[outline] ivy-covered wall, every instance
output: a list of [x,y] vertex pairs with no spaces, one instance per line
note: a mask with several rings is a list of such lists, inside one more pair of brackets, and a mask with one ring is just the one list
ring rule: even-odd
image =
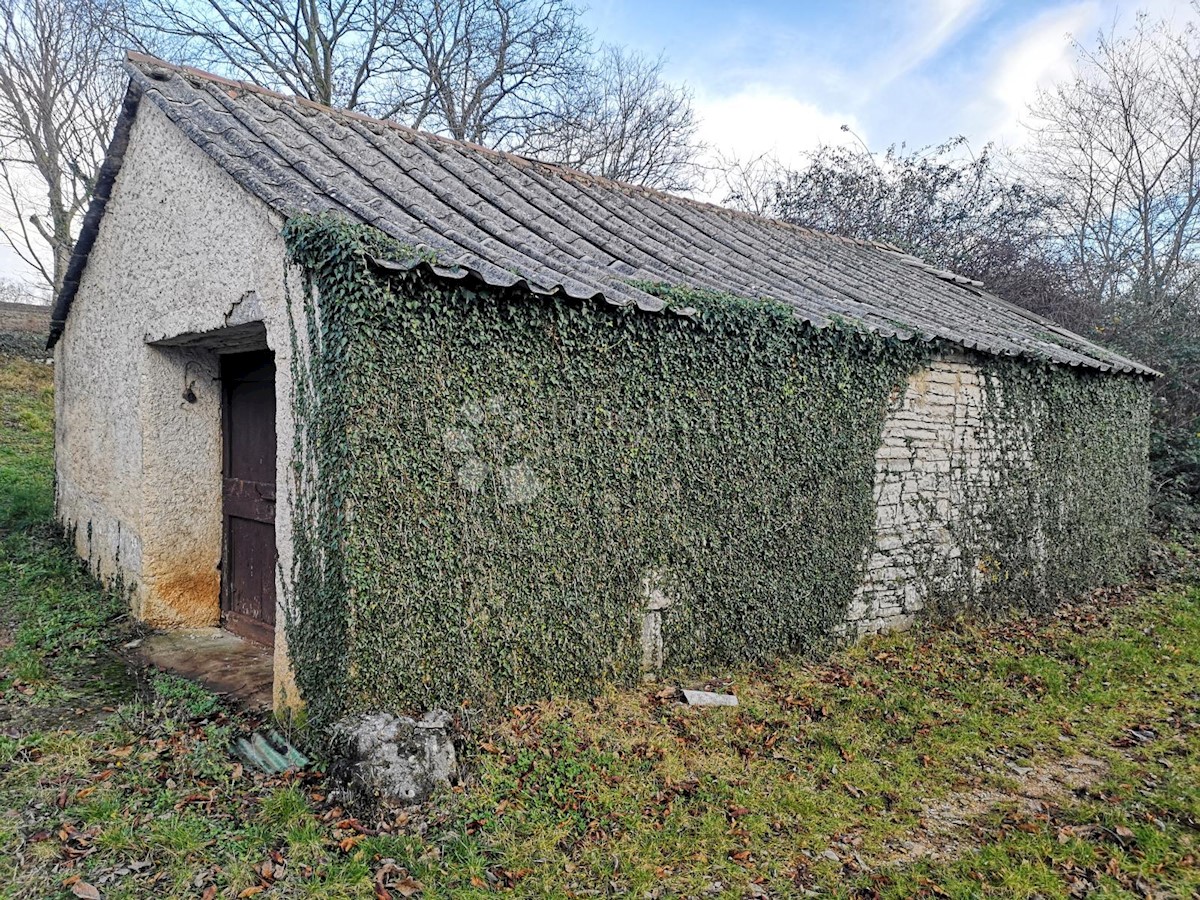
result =
[[[875,336],[845,325],[812,329],[779,304],[662,286],[646,286],[697,315],[654,314],[434,278],[424,267],[392,273],[371,265],[370,257],[411,258],[411,253],[371,229],[326,218],[297,218],[284,234],[310,289],[291,300],[296,330],[297,418],[308,425],[298,439],[296,567],[290,581],[288,642],[299,685],[318,722],[352,708],[422,708],[465,701],[486,708],[548,694],[589,692],[606,682],[630,682],[642,672],[647,609],[653,609],[665,666],[687,668],[771,657],[815,647],[843,624],[875,538],[876,455],[885,422],[911,376],[940,348]],[[1047,452],[1047,471],[1093,465],[1098,457],[1129,470],[1105,483],[1126,493],[1076,520],[1114,553],[1128,543],[1128,516],[1111,513],[1144,493],[1144,460],[1076,450],[1066,432]],[[1109,379],[1130,386],[1123,396],[1101,390],[1094,402],[1145,403],[1133,380]]]
[[979,606],[1043,608],[1100,584],[1120,583],[1142,562],[1146,545],[1148,513],[1148,448],[1150,425],[1149,382],[1144,378],[1115,376],[1093,370],[992,359],[981,360],[987,400],[982,442],[983,472],[965,484],[967,506],[955,536],[979,561],[980,583],[971,599]]

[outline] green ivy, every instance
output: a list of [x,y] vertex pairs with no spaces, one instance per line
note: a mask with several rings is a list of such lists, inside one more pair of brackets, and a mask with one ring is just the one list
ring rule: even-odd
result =
[[958,522],[955,538],[968,557],[982,560],[973,586],[952,583],[942,606],[956,613],[971,601],[991,612],[1003,609],[1043,609],[1098,585],[1120,583],[1141,564],[1146,548],[1148,512],[1148,447],[1150,427],[1149,383],[1145,378],[1111,375],[1092,370],[991,358],[980,361],[986,384],[984,466],[1005,475],[991,484],[975,484],[966,490],[968,514]]
[[[817,648],[842,623],[873,539],[875,454],[889,408],[910,375],[941,347],[881,337],[842,323],[816,329],[780,303],[676,286],[638,283],[677,311],[658,314],[437,278],[422,266],[397,274],[372,264],[373,258],[412,259],[421,255],[370,228],[323,217],[295,217],[284,230],[290,254],[306,278],[303,297],[293,298],[296,396],[295,553],[287,637],[298,681],[315,723],[355,708],[416,709],[467,702],[485,710],[543,695],[588,693],[607,682],[629,683],[638,677],[646,578],[672,598],[663,620],[666,665],[678,669],[768,658]],[[1122,470],[1104,483],[1123,495],[1075,520],[1064,511],[1061,529],[1104,527],[1089,560],[1125,540],[1112,509],[1144,490],[1144,460],[1135,446],[1114,460],[1106,444],[1076,453],[1069,432],[1046,443],[1043,475],[1070,466],[1072,479],[1101,459]],[[1095,387],[1092,404],[1145,402],[1133,379],[1093,379],[1008,361],[994,369],[1009,398],[1026,370],[1068,391],[1075,382]],[[1082,552],[1054,564],[1063,570],[1085,560]],[[1019,566],[1027,545],[1003,565]]]

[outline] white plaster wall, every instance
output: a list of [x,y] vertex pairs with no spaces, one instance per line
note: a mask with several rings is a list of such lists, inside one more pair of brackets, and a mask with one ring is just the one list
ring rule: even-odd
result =
[[1021,465],[1019,460],[998,460],[987,432],[986,405],[995,394],[986,390],[983,373],[965,357],[936,360],[930,367],[914,374],[896,401],[886,421],[876,459],[874,493],[876,512],[874,545],[867,556],[863,583],[857,591],[847,614],[850,628],[860,634],[907,627],[938,591],[953,590],[965,598],[980,587],[985,576],[984,567],[958,536],[975,531],[986,516],[987,498],[1008,467]]
[[[276,531],[282,573],[291,570],[291,537],[287,477],[294,430],[289,386],[290,342],[285,303],[285,247],[279,234],[283,219],[243,190],[148,102],[143,102],[91,256],[56,352],[56,502],[61,523],[74,531],[76,550],[105,581],[120,580],[131,593],[135,613],[154,626],[212,625],[217,619],[221,531],[220,472],[220,399],[216,349],[152,346],[152,342],[259,321],[265,326],[267,345],[276,352],[278,453]],[[277,661],[286,663],[282,609],[277,617]],[[288,688],[286,665],[276,665],[276,692]],[[182,396],[189,383],[198,399],[190,404]]]

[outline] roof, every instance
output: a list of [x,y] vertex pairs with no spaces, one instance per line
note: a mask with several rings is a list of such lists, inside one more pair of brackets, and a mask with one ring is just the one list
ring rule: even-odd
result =
[[665,302],[633,286],[632,281],[651,281],[772,299],[790,304],[801,318],[819,327],[841,319],[900,339],[946,340],[974,350],[1110,371],[1158,374],[987,292],[979,282],[935,269],[889,245],[840,237],[452,140],[131,53],[125,61],[131,85],[53,316],[50,346],[60,334],[99,227],[139,103],[149,101],[246,190],[283,215],[332,212],[372,226],[412,246],[436,251],[435,274],[447,277],[473,276],[497,288],[525,283],[532,291],[659,311]]

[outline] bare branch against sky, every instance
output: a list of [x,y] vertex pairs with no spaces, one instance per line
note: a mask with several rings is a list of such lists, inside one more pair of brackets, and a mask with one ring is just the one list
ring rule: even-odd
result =
[[529,131],[551,108],[554,98],[583,64],[589,34],[579,25],[577,9],[566,0],[164,0],[134,0],[133,37],[160,55],[337,107],[354,109],[479,143],[500,146]]
[[474,143],[538,155],[610,177],[668,188],[690,187],[698,148],[691,92],[664,79],[664,61],[610,46],[596,46],[572,0],[165,0],[136,0],[131,35],[142,45],[171,58],[297,94],[325,104],[353,108]]
[[709,175],[716,181],[709,189],[717,201],[732,208],[757,215],[770,215],[774,213],[779,190],[787,177],[787,170],[774,154],[764,153],[748,158],[741,158],[734,154],[719,150],[715,152]]
[[510,147],[543,125],[552,114],[558,97],[570,88],[584,68],[590,37],[580,23],[577,9],[566,0],[420,0],[406,4],[394,22],[389,37],[404,63],[398,117],[416,127],[447,134],[457,139],[495,147]]
[[563,92],[549,119],[519,146],[523,151],[605,177],[670,190],[686,190],[695,186],[698,174],[697,158],[703,148],[697,138],[698,123],[688,88],[668,81],[663,74],[664,61],[610,45],[602,47],[594,62],[579,70],[572,90]]
[[60,286],[72,246],[76,221],[90,198],[91,188],[103,157],[122,82],[112,63],[107,0],[10,0],[0,7],[0,209],[3,213],[0,235],[17,256],[49,286]]
[[401,12],[402,0],[132,0],[129,16],[131,40],[175,62],[185,62],[328,105],[386,115],[393,111],[389,104],[400,69],[387,30]]
[[1197,250],[1200,246],[1200,45],[1200,30],[1192,23],[1180,28],[1142,16],[1130,34],[1102,33],[1094,48],[1078,45],[1080,66],[1072,78],[1041,94],[1032,112],[1033,139],[1026,152],[1030,176],[1059,198],[1057,224],[1090,294],[1106,300],[1134,292],[1149,303],[1187,293],[1200,282]]

